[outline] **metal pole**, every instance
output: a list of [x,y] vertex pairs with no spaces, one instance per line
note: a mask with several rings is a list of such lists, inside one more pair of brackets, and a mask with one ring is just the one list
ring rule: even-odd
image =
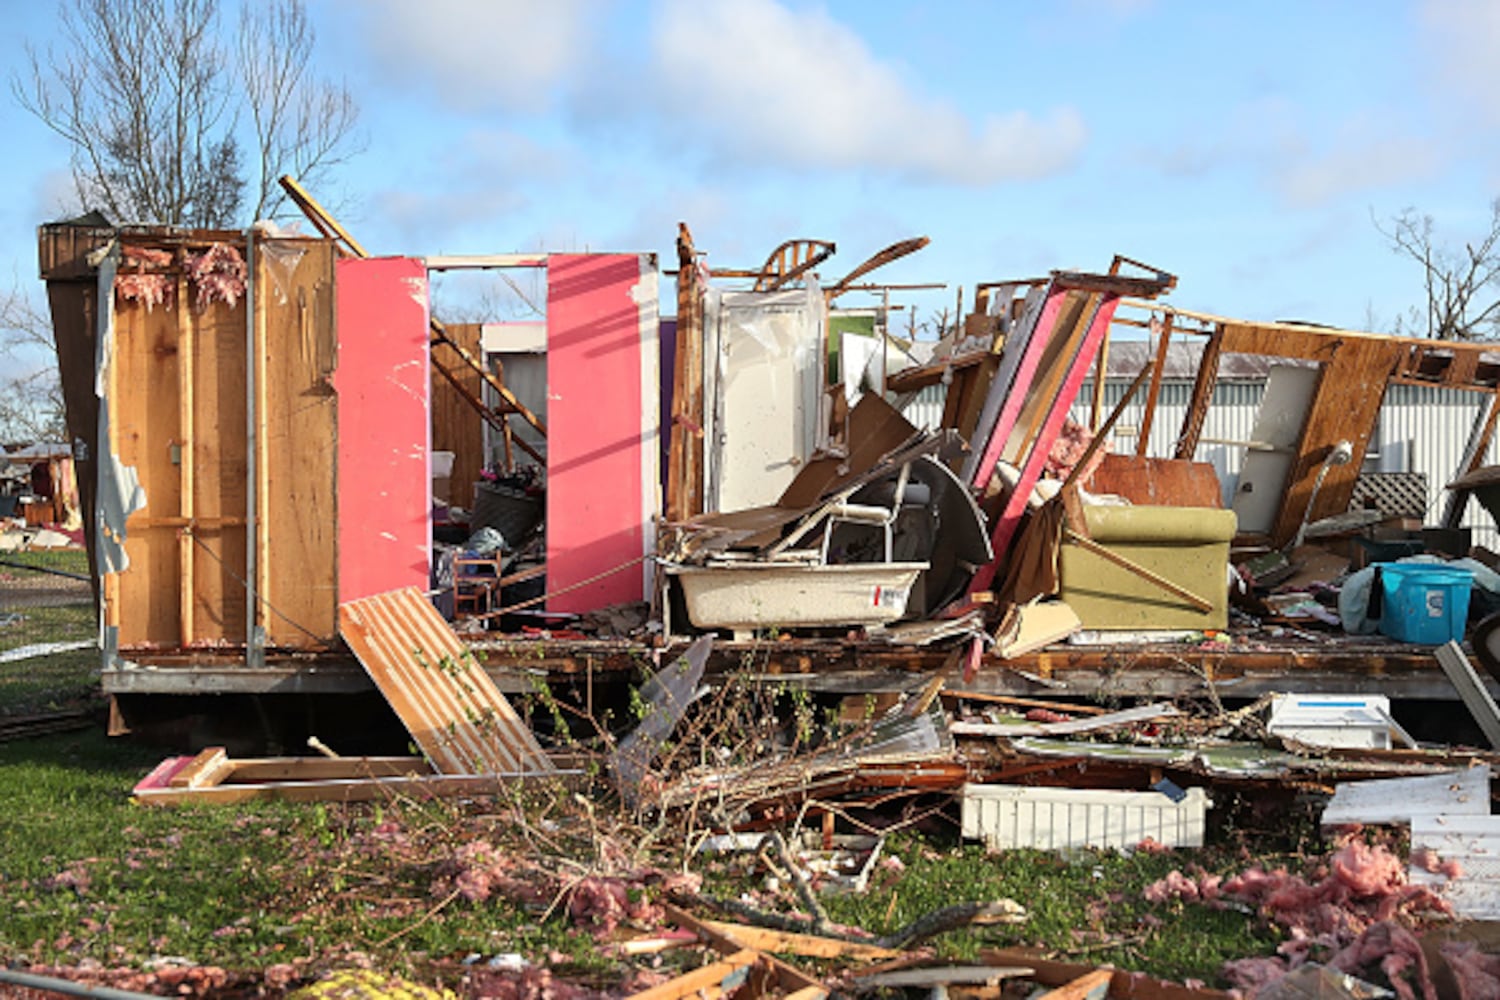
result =
[[102,1000],[159,1000],[153,995],[107,987],[84,984],[58,978],[42,976],[0,968],[0,981],[34,989],[74,996],[98,998]]
[[246,447],[247,472],[246,529],[247,536],[246,569],[246,622],[245,651],[246,665],[253,668],[264,666],[264,631],[258,623],[258,537],[260,530],[258,519],[258,456],[259,446],[257,420],[258,385],[256,371],[258,362],[256,262],[254,229],[247,229],[246,234],[246,392],[247,414]]

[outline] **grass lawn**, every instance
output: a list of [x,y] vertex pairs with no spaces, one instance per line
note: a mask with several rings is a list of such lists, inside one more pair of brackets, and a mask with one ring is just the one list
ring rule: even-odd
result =
[[[132,805],[127,791],[162,755],[91,731],[0,745],[0,896],[11,904],[0,915],[0,961],[125,966],[177,955],[251,976],[271,965],[293,962],[304,976],[363,952],[380,968],[426,978],[457,980],[463,957],[515,952],[596,986],[622,982],[633,967],[572,926],[550,894],[608,852],[638,847],[642,833],[581,810],[572,795],[539,793],[529,800],[423,804],[407,801],[347,806],[266,804],[168,809]],[[905,871],[882,870],[867,894],[827,899],[831,919],[883,934],[950,903],[1011,897],[1029,908],[1029,923],[960,930],[935,940],[941,956],[972,960],[981,947],[1041,944],[1077,960],[1213,981],[1224,959],[1271,952],[1276,938],[1239,912],[1146,904],[1140,892],[1171,869],[1193,863],[1224,872],[1243,864],[1240,855],[1220,850],[1164,854],[1087,852],[1069,858],[1023,850],[992,856],[945,836],[902,834],[889,847]],[[472,903],[454,888],[463,844],[492,844],[492,854],[517,860],[517,879],[541,889],[541,897],[520,901],[500,893]],[[694,858],[706,894],[727,897],[761,886],[739,857]],[[681,861],[681,843],[668,836],[644,858],[668,870]],[[789,911],[796,905],[788,895],[770,904]]]

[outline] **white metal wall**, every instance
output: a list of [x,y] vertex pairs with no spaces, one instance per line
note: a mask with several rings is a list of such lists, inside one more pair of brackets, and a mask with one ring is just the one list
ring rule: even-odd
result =
[[[1365,467],[1372,471],[1426,473],[1428,488],[1427,524],[1437,524],[1442,515],[1446,483],[1451,481],[1460,462],[1475,420],[1485,406],[1486,394],[1425,386],[1395,385],[1388,390]],[[1227,505],[1237,483],[1243,449],[1219,442],[1249,441],[1264,388],[1263,380],[1217,383],[1195,458],[1213,464],[1219,476]],[[1173,455],[1192,390],[1190,382],[1176,381],[1163,383],[1146,453],[1155,456]],[[904,409],[908,419],[921,428],[936,428],[940,423],[946,386],[934,386],[920,392]],[[1134,453],[1146,394],[1142,388],[1116,424],[1109,447],[1115,452]],[[1476,502],[1470,501],[1462,523],[1474,529],[1474,542],[1500,552],[1500,534],[1492,518]],[[1111,378],[1106,382],[1101,422],[1128,390],[1130,380]],[[1092,384],[1086,381],[1070,414],[1086,427],[1090,422]],[[1500,449],[1492,439],[1484,463],[1500,462]]]

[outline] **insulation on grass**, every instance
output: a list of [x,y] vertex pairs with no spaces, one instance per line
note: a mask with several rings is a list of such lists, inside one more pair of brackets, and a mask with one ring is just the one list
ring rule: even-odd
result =
[[1251,958],[1225,964],[1224,976],[1251,997],[1291,969],[1319,955],[1333,955],[1328,963],[1354,975],[1369,967],[1379,967],[1403,1000],[1414,1000],[1413,981],[1425,1000],[1434,996],[1426,965],[1410,929],[1426,918],[1452,916],[1451,905],[1426,887],[1409,883],[1404,862],[1383,845],[1372,846],[1353,835],[1340,844],[1331,856],[1307,877],[1276,868],[1253,867],[1226,880],[1200,871],[1189,875],[1175,870],[1145,889],[1145,898],[1153,902],[1180,900],[1221,908],[1230,904],[1249,904],[1264,918],[1286,930],[1289,938],[1280,945],[1277,958]]
[[1500,958],[1483,952],[1472,941],[1449,941],[1440,946],[1439,952],[1453,974],[1458,991],[1459,1000],[1486,1000],[1500,996]]

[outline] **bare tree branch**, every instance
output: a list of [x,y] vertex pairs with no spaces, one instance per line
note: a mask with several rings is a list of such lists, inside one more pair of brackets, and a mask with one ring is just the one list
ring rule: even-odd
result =
[[1433,218],[1408,207],[1383,226],[1378,219],[1373,223],[1395,253],[1411,258],[1422,268],[1425,297],[1425,314],[1414,308],[1408,317],[1396,319],[1396,332],[1449,340],[1490,340],[1500,338],[1500,197],[1491,203],[1489,229],[1479,242],[1467,242],[1460,252],[1438,242]]

